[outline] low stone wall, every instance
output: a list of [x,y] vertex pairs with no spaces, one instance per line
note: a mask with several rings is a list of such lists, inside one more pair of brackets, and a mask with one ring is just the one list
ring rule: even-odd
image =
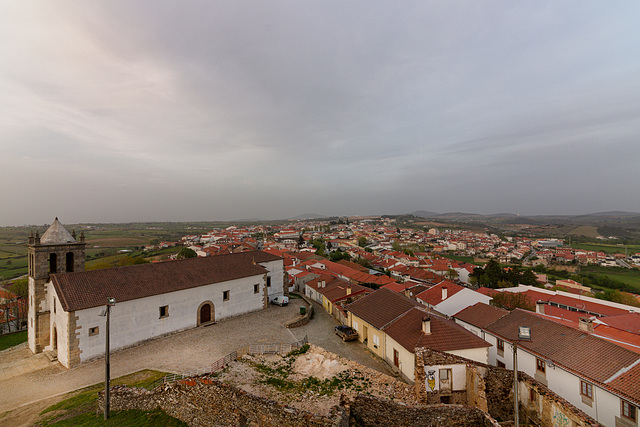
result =
[[500,425],[485,413],[474,407],[459,405],[429,405],[413,407],[363,395],[358,395],[354,402],[350,405],[351,417],[357,425],[365,427],[394,426],[421,426],[426,427],[455,426],[489,426],[496,427]]
[[293,328],[302,326],[308,324],[313,315],[314,308],[309,299],[305,295],[296,293],[296,295],[300,296],[304,301],[306,306],[306,311],[305,315],[298,319],[291,322],[286,325],[287,328]]
[[[344,407],[335,407],[328,418],[287,407],[271,400],[250,394],[242,390],[207,377],[197,377],[162,386],[154,391],[123,387],[112,387],[110,394],[112,411],[138,409],[147,411],[159,408],[171,416],[177,418],[191,426],[212,426],[217,427],[257,425],[272,427],[286,426],[301,427],[349,427],[349,417]],[[104,392],[100,392],[98,400],[98,413],[104,412]]]

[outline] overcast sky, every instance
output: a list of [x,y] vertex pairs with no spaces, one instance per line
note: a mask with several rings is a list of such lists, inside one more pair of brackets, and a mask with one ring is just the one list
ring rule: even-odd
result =
[[65,1],[0,0],[0,225],[45,224],[58,215],[63,223],[179,220],[277,219],[311,212],[328,215],[407,213],[415,210],[531,214],[576,214],[615,210],[640,211],[640,2],[634,1],[348,1]]

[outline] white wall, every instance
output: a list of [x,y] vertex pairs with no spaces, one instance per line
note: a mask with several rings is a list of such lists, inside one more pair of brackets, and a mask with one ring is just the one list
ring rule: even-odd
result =
[[[111,308],[110,325],[110,346],[113,350],[162,335],[167,333],[197,326],[198,307],[205,301],[211,301],[214,305],[212,315],[216,321],[229,317],[262,309],[264,305],[264,275],[255,276],[168,293],[130,301],[120,302]],[[98,315],[104,306],[74,312],[78,317],[77,326],[80,326],[80,338],[81,362],[104,354],[106,318]],[[160,306],[168,306],[168,317],[159,318]],[[89,336],[89,328],[99,326],[99,335]],[[223,293],[226,289],[230,291],[228,301],[223,301]],[[259,284],[259,293],[254,293],[254,284]]]
[[446,353],[459,356],[468,359],[488,365],[489,357],[488,347],[483,347],[481,348],[476,348],[456,350],[446,351]]
[[[621,401],[619,397],[592,382],[593,400],[591,406],[583,402],[580,386],[581,378],[575,374],[558,366],[551,366],[547,363],[544,379],[548,388],[591,417],[606,426],[616,426],[616,417],[621,418]],[[536,379],[536,356],[518,346],[518,371],[523,372]],[[508,369],[513,369],[513,348],[510,342],[505,341],[504,348],[504,357],[498,356],[493,346],[493,355],[490,350],[490,364],[495,366],[497,360],[503,361]],[[493,343],[498,339],[487,332],[485,339],[489,342]],[[526,397],[520,396],[521,401]]]
[[453,316],[464,309],[473,305],[479,302],[489,304],[492,299],[492,297],[487,296],[478,292],[465,288],[461,290],[435,306],[435,309],[440,312],[449,316]]
[[[446,365],[424,366],[426,379],[425,380],[425,388],[427,392],[440,390],[440,369],[452,369],[452,391],[461,391],[466,390],[466,364],[456,364],[454,365]],[[435,378],[435,383],[432,391],[429,381],[429,371],[435,371],[433,374]]]
[[274,297],[284,295],[284,288],[286,285],[284,281],[285,277],[284,264],[282,259],[266,262],[260,262],[259,264],[268,270],[268,276],[271,277],[271,285],[268,289],[268,298],[270,302]]

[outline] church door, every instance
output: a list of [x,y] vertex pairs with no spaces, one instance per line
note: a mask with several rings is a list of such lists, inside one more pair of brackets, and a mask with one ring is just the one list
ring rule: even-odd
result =
[[200,323],[207,323],[211,321],[211,305],[209,304],[205,304],[201,307],[200,312]]

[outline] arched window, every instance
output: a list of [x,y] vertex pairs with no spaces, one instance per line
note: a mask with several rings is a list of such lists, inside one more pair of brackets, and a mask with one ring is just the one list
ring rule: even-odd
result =
[[55,253],[51,253],[49,259],[49,272],[50,274],[55,273],[57,273],[57,256]]
[[67,253],[66,254],[66,272],[73,272],[74,270],[74,256],[73,252],[69,252]]

